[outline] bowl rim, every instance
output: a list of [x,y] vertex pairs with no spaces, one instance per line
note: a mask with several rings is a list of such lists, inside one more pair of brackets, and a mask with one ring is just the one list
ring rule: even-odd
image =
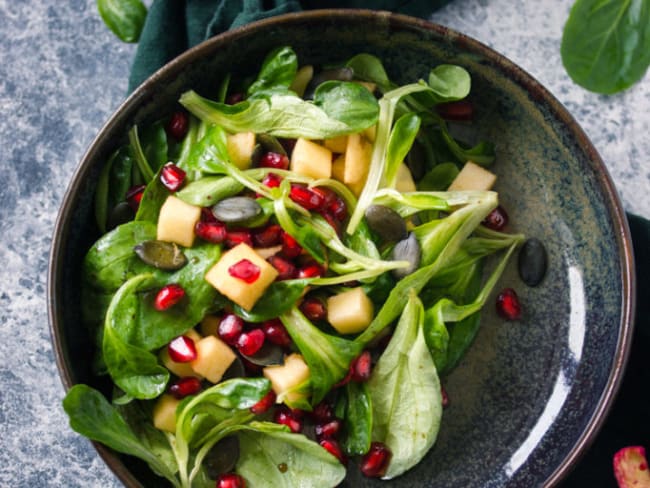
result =
[[[215,49],[214,45],[226,44],[257,31],[279,26],[288,26],[295,22],[343,19],[377,23],[409,29],[430,31],[490,60],[500,72],[506,72],[515,84],[546,105],[551,114],[567,128],[592,166],[609,202],[610,217],[619,249],[619,266],[621,270],[621,317],[616,351],[606,385],[587,425],[562,462],[543,483],[545,487],[554,486],[570,472],[592,443],[605,420],[620,387],[630,352],[636,303],[636,281],[633,250],[629,227],[623,206],[612,179],[602,159],[582,128],[557,98],[531,75],[506,57],[480,41],[440,24],[407,15],[387,11],[362,9],[320,9],[278,15],[261,20],[218,34],[187,50],[157,70],[135,89],[110,116],[90,144],[75,169],[65,192],[54,224],[47,275],[47,304],[49,329],[58,371],[65,390],[69,390],[75,383],[66,361],[69,352],[62,338],[62,321],[58,309],[61,268],[66,239],[70,232],[70,223],[67,218],[73,209],[75,198],[96,156],[98,146],[106,134],[136,110],[139,105],[154,92],[157,85],[173,79],[185,66],[202,57],[204,52]],[[140,483],[122,461],[119,454],[98,442],[91,441],[100,456],[117,478],[129,487],[142,487]]]

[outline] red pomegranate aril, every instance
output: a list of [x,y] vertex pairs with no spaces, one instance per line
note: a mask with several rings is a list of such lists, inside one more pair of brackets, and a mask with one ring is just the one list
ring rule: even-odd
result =
[[341,429],[341,421],[338,419],[334,419],[322,424],[315,424],[315,433],[318,439],[331,438],[335,437]]
[[509,220],[508,214],[502,206],[498,206],[490,212],[482,222],[485,226],[493,230],[498,231],[502,230],[507,224]]
[[236,92],[231,94],[227,96],[225,100],[226,104],[233,105],[242,101],[245,99],[244,93],[240,92]]
[[216,481],[216,488],[246,488],[246,484],[245,479],[241,476],[235,473],[227,473],[219,475]]
[[186,363],[192,361],[197,358],[197,353],[194,341],[189,336],[182,335],[173,339],[167,346],[168,353],[171,360],[178,363]]
[[380,442],[372,442],[369,450],[363,457],[360,464],[360,469],[363,474],[368,477],[380,477],[384,475],[392,456],[390,449],[384,444]]
[[154,299],[154,308],[159,311],[165,311],[177,304],[185,297],[185,291],[179,284],[169,284],[162,287],[157,293]]
[[254,329],[243,333],[242,333],[237,340],[236,345],[237,349],[244,355],[251,356],[258,352],[264,344],[265,338],[264,332],[260,329]]
[[518,320],[521,316],[521,305],[518,297],[514,289],[510,288],[506,288],[499,293],[496,300],[496,309],[498,314],[503,318],[507,320]]
[[274,188],[279,187],[281,182],[283,178],[275,173],[267,173],[262,180],[262,184],[270,188]]
[[325,200],[321,194],[313,191],[309,188],[305,186],[292,183],[289,196],[292,200],[308,210],[312,210],[321,209],[325,202]]
[[316,263],[312,263],[299,268],[297,276],[300,279],[304,279],[318,277],[324,274],[322,267]]
[[278,255],[274,255],[267,258],[267,261],[275,268],[278,273],[276,280],[281,281],[295,278],[296,274],[296,269],[295,265],[286,259]]
[[185,180],[186,175],[185,171],[180,168],[170,161],[169,163],[165,164],[161,170],[160,176],[160,180],[167,189],[171,191],[176,191],[181,188]]
[[195,224],[195,234],[203,240],[213,243],[221,243],[227,238],[227,229],[225,225],[216,221],[212,222],[200,221]]
[[125,195],[125,199],[131,208],[132,208],[136,213],[138,209],[143,196],[144,191],[146,187],[145,185],[137,185],[130,187],[127,191]]
[[224,241],[226,247],[231,248],[243,243],[247,244],[248,246],[253,247],[253,243],[252,236],[251,232],[247,230],[232,230],[227,232],[226,237]]
[[298,433],[302,431],[303,427],[303,423],[292,411],[285,407],[281,407],[276,410],[274,417],[274,422],[279,424],[288,426],[290,430],[294,433]]
[[447,392],[445,388],[441,386],[441,393],[442,407],[444,408],[448,406],[449,402],[449,398]]
[[167,135],[172,138],[179,142],[184,138],[187,133],[189,126],[189,117],[187,113],[183,111],[178,111],[173,113],[165,128]]
[[226,313],[221,319],[217,328],[217,334],[223,341],[230,345],[235,345],[244,329],[244,322],[242,318],[232,313]]
[[334,419],[333,411],[331,405],[328,403],[323,401],[315,405],[311,413],[311,416],[314,422],[318,424],[323,424],[328,422]]
[[212,212],[211,208],[209,207],[202,207],[201,209],[201,213],[200,220],[207,223],[218,223],[218,221]]
[[282,254],[289,258],[294,258],[298,256],[302,253],[302,248],[298,242],[289,234],[283,231],[282,236]]
[[266,412],[275,404],[277,396],[273,390],[270,390],[263,398],[250,408],[251,412],[257,415],[260,415]]
[[263,228],[254,232],[252,236],[253,241],[255,246],[264,248],[269,247],[275,246],[280,244],[282,240],[282,228],[277,224],[271,224]]
[[366,350],[362,352],[359,356],[352,361],[351,365],[352,377],[352,381],[360,383],[368,381],[370,377],[372,370],[372,358],[370,352]]
[[242,259],[228,268],[229,275],[233,277],[241,280],[248,284],[254,283],[260,277],[261,271],[260,267],[253,263],[247,259]]
[[342,222],[337,219],[331,214],[329,212],[325,211],[326,212],[320,212],[320,214],[334,230],[337,234],[338,235],[340,236],[341,232],[341,223]]
[[201,382],[198,378],[189,376],[187,377],[183,377],[179,379],[170,385],[169,391],[172,395],[178,399],[186,398],[186,396],[193,395],[197,393],[201,390]]
[[259,164],[260,167],[287,170],[289,167],[290,162],[287,156],[279,153],[271,152],[265,152],[260,159]]
[[282,347],[289,347],[292,342],[291,338],[285,327],[279,319],[271,319],[263,323],[261,327],[265,335],[266,339],[272,343]]
[[337,196],[328,204],[326,211],[329,213],[340,222],[344,221],[348,215],[347,207],[345,203],[341,197]]
[[301,311],[305,316],[308,319],[313,322],[316,321],[325,320],[327,317],[327,309],[325,303],[321,299],[314,297],[308,297],[303,300],[299,307]]
[[436,107],[438,114],[443,118],[447,120],[464,121],[472,120],[473,116],[473,104],[467,100],[462,100],[458,101],[439,104]]
[[333,439],[327,438],[319,441],[319,445],[325,449],[331,454],[338,459],[344,466],[347,462],[346,456],[344,454],[338,442]]
[[345,377],[340,380],[339,382],[334,385],[334,388],[338,388],[343,386],[350,382],[352,378],[353,372],[352,373],[352,368],[348,368],[348,370]]

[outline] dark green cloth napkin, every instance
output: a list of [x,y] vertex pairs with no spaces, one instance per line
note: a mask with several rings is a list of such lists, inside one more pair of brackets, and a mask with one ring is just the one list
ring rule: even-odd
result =
[[[258,20],[285,13],[320,8],[369,8],[393,11],[424,18],[452,0],[302,0],[155,0],[150,8],[135,57],[129,82],[130,92],[157,69],[187,49],[221,32]],[[612,459],[615,452],[626,445],[650,445],[650,396],[646,394],[650,379],[647,357],[650,346],[650,330],[646,322],[650,312],[650,221],[634,215],[628,215],[636,259],[637,281],[637,320],[630,359],[621,389],[606,422],[592,446],[562,486],[567,487],[616,487],[612,469]]]

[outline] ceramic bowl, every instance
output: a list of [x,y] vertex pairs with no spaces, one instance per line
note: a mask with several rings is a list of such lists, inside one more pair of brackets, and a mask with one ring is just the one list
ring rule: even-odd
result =
[[[479,335],[464,360],[443,382],[450,398],[436,445],[416,468],[388,483],[364,479],[354,468],[342,486],[455,487],[516,487],[553,486],[570,470],[597,432],[619,386],[629,347],[634,296],[633,261],[629,233],[620,201],[600,157],[574,119],[551,94],[520,68],[479,42],[441,26],[388,12],[350,11],[317,11],[276,17],[222,34],[192,49],[165,66],[138,88],[107,122],[83,158],[68,189],[56,225],[49,274],[49,315],[58,364],[66,388],[78,383],[100,384],[90,374],[91,337],[80,327],[79,280],[81,258],[98,235],[94,227],[92,201],[98,174],[108,155],[125,140],[128,128],[134,123],[143,124],[170,113],[180,94],[190,88],[209,95],[226,72],[254,73],[266,53],[274,46],[291,45],[304,63],[320,64],[344,59],[363,51],[381,57],[391,78],[402,84],[426,76],[431,67],[442,62],[462,65],[471,73],[473,84],[470,98],[476,106],[478,138],[495,141],[498,157],[494,166],[502,205],[509,210],[511,228],[542,240],[548,249],[549,270],[541,285],[530,289],[521,284],[513,264],[505,274],[500,285],[517,287],[525,307],[522,321],[504,322],[487,306]],[[160,482],[142,465],[96,444],[99,453],[126,486],[160,486]]]

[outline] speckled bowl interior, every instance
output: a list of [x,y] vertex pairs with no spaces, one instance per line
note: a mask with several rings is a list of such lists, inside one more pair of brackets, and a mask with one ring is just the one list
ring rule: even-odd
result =
[[[468,68],[473,80],[471,98],[477,110],[475,137],[495,141],[498,157],[493,169],[497,174],[501,203],[510,211],[510,229],[540,238],[549,250],[549,269],[544,282],[534,289],[522,285],[512,264],[501,282],[518,290],[525,308],[522,321],[504,322],[487,306],[480,332],[466,358],[444,381],[450,400],[437,443],[422,463],[405,475],[388,483],[363,479],[353,468],[343,486],[456,487],[530,487],[556,484],[569,469],[596,432],[617,389],[627,355],[633,307],[633,275],[630,240],[622,208],[602,161],[574,120],[546,90],[515,65],[478,42],[440,26],[384,12],[350,11],[321,11],[278,17],[235,30],[210,40],[171,62],[142,85],[111,118],[86,153],[68,190],[58,220],[53,244],[49,281],[49,299],[51,326],[58,362],[65,387],[80,382],[103,386],[88,374],[92,340],[79,324],[79,270],[83,255],[98,235],[93,225],[92,196],[100,169],[107,156],[124,140],[129,127],[169,114],[182,91],[192,88],[207,96],[214,94],[219,81],[226,72],[253,73],[271,47],[291,44],[303,63],[319,64],[342,60],[362,51],[380,56],[393,80],[406,83],[425,76],[433,65],[452,62]],[[126,486],[161,486],[161,481],[140,464],[97,445],[101,455]]]

